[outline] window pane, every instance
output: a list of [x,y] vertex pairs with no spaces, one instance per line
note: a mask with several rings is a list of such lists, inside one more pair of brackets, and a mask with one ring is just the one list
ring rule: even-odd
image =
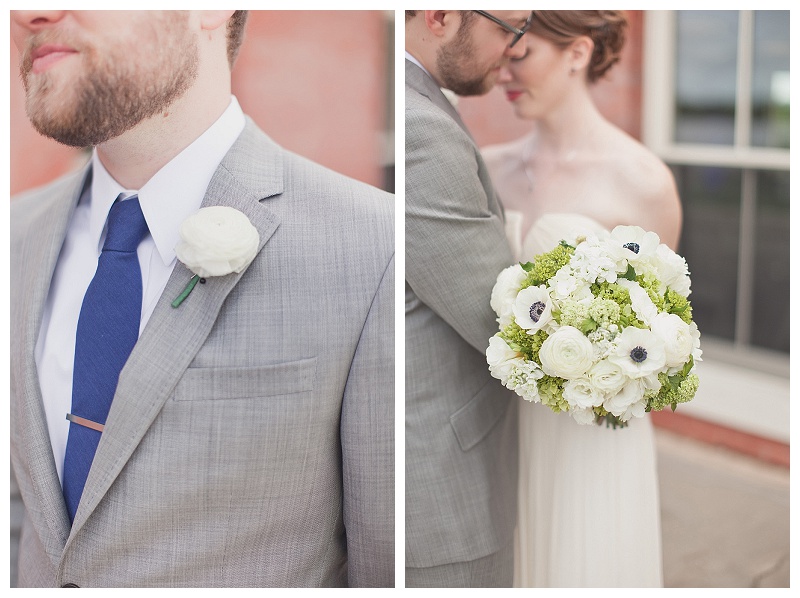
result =
[[738,30],[738,11],[676,11],[677,30],[676,95],[675,141],[679,143],[694,143],[732,145],[734,141],[734,113],[736,86],[736,65]]
[[692,281],[692,292],[690,296],[695,320],[702,334],[733,340],[736,307],[741,191],[741,170],[714,167],[672,166],[683,205],[684,220],[679,252],[687,259]]
[[756,246],[751,341],[756,346],[789,352],[789,275],[789,173],[785,171],[762,171],[757,174]]
[[753,105],[753,118],[752,145],[785,148],[789,148],[789,11],[757,11],[755,15],[752,101]]

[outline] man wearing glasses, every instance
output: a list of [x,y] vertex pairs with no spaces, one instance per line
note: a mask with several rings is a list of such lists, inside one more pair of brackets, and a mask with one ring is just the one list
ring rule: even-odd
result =
[[498,273],[513,262],[504,232],[503,212],[477,147],[458,114],[439,88],[445,88],[459,95],[484,95],[505,76],[503,68],[511,58],[523,56],[525,43],[518,43],[530,24],[531,11],[406,11],[406,520],[406,587],[509,587],[513,580],[513,537],[516,510],[517,454],[516,405],[511,395],[488,372],[484,352],[497,325],[489,300]]

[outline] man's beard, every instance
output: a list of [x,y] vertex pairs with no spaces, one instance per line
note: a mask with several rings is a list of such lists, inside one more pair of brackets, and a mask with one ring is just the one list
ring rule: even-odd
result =
[[66,85],[56,83],[56,77],[46,72],[31,77],[31,48],[49,42],[56,43],[60,34],[56,31],[47,31],[33,37],[20,66],[21,75],[26,93],[26,111],[36,131],[66,145],[77,147],[94,146],[119,136],[143,121],[163,111],[186,92],[197,77],[199,61],[197,43],[190,33],[182,15],[171,14],[167,17],[172,21],[135,37],[134,43],[159,49],[137,60],[138,53],[124,45],[110,46],[101,50],[79,40],[73,44],[79,52],[77,58],[82,61],[82,73]]
[[470,96],[483,95],[489,92],[493,86],[488,80],[491,68],[482,73],[475,72],[475,50],[473,41],[469,31],[469,27],[462,27],[455,38],[441,47],[436,57],[437,70],[442,86],[461,96]]

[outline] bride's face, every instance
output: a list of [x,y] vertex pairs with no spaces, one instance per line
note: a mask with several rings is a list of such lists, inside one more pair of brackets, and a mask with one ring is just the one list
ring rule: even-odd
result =
[[580,73],[571,73],[572,66],[570,48],[561,48],[544,38],[528,33],[522,37],[526,45],[524,56],[510,61],[509,68],[511,80],[504,84],[507,100],[511,102],[518,117],[526,119],[536,119],[544,117],[561,104],[565,96],[572,89],[575,78]]

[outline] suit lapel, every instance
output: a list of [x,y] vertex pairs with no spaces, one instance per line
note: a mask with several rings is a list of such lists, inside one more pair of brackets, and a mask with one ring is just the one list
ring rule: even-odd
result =
[[453,119],[472,140],[472,136],[456,109],[443,93],[434,79],[410,60],[406,60],[406,82],[416,91],[427,98],[438,107],[450,115]]
[[12,320],[11,353],[20,357],[12,375],[19,377],[16,387],[24,390],[11,406],[20,410],[13,417],[12,434],[17,436],[16,444],[26,457],[18,462],[26,464],[34,496],[25,496],[27,509],[39,537],[53,562],[57,563],[69,533],[70,525],[53,457],[34,354],[51,280],[72,214],[80,198],[89,171],[88,166],[66,182],[62,192],[42,201],[39,216],[33,220],[31,228],[24,236],[24,245],[20,251],[29,267],[25,268],[16,282],[20,287],[13,292],[24,299],[18,302],[20,313]]
[[[210,332],[227,296],[247,271],[207,279],[205,284],[199,284],[177,309],[170,304],[183,290],[194,274],[178,261],[150,320],[121,372],[117,389],[72,528],[71,539],[79,531],[130,458]],[[249,121],[247,127],[216,171],[203,202],[203,207],[218,205],[231,207],[244,213],[259,232],[261,250],[279,226],[279,218],[259,201],[282,192],[282,167],[277,147],[270,143]]]
[[[477,159],[482,170],[486,168],[481,157],[480,152],[469,130],[454,107],[442,92],[438,85],[433,78],[411,61],[406,60],[406,82],[413,90],[427,98],[435,105],[448,114],[468,136],[475,147]],[[491,183],[485,185],[488,201],[488,206],[491,211],[500,215],[501,219],[505,219],[504,208]]]

